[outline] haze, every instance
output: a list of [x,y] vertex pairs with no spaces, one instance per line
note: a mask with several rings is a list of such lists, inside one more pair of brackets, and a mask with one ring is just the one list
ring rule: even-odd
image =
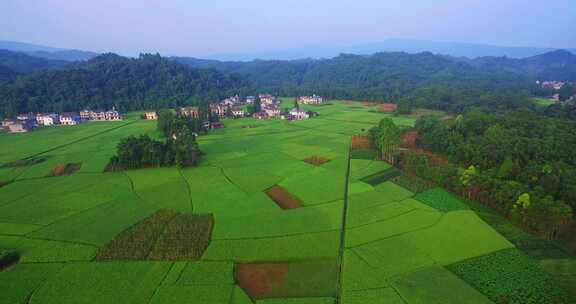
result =
[[406,38],[428,40],[482,43],[507,46],[521,46],[563,48],[576,48],[576,2],[572,0],[533,1],[517,0],[428,0],[406,1],[358,0],[331,1],[327,0],[305,1],[222,0],[200,1],[175,0],[163,1],[115,0],[85,0],[81,1],[59,0],[1,0],[0,5],[0,40],[12,40],[47,45],[62,48],[71,48],[102,52],[110,51],[125,55],[135,55],[141,52],[158,52],[169,55],[206,56],[217,53],[237,53],[279,50],[312,45],[338,45],[347,46],[381,41],[387,38]]

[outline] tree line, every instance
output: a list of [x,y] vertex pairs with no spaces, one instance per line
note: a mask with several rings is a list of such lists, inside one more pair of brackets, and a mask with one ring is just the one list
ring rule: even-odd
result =
[[404,169],[422,177],[432,180],[469,198],[483,202],[515,218],[527,227],[546,234],[552,238],[560,226],[572,218],[576,205],[576,156],[573,152],[576,147],[576,123],[572,121],[546,117],[528,109],[518,109],[505,112],[492,113],[475,108],[471,109],[451,120],[441,120],[436,117],[423,117],[417,120],[415,128],[419,136],[419,144],[428,150],[436,153],[448,161],[439,165],[430,165],[430,157],[417,153],[410,153],[399,155],[399,161]]
[[196,139],[198,135],[203,129],[201,123],[198,119],[184,117],[175,113],[171,110],[160,110],[157,122],[157,129],[166,137],[165,141],[156,140],[151,138],[147,135],[142,135],[138,137],[130,136],[122,139],[117,146],[117,152],[110,160],[106,170],[109,171],[117,171],[142,168],[170,166],[176,165],[182,168],[192,166],[197,166],[203,153],[200,149]]

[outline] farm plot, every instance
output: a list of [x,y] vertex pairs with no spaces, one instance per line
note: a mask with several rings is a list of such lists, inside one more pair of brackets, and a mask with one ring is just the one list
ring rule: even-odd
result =
[[[0,162],[6,164],[43,151],[47,160],[26,166],[0,168],[0,180],[13,181],[0,188],[0,248],[17,251],[21,258],[18,263],[0,272],[0,303],[171,303],[298,304],[333,303],[338,296],[341,303],[433,303],[435,299],[446,299],[448,288],[461,303],[473,303],[492,296],[458,273],[452,267],[513,246],[488,226],[473,212],[439,191],[402,176],[371,183],[360,179],[391,168],[388,164],[375,160],[374,150],[363,155],[352,153],[350,176],[346,175],[351,134],[363,134],[380,119],[390,115],[378,113],[358,103],[333,102],[331,106],[305,106],[321,113],[320,117],[303,121],[222,120],[227,127],[198,138],[200,146],[206,154],[197,168],[155,168],[115,173],[102,172],[121,137],[144,134],[159,138],[155,123],[146,121],[83,125],[70,128],[48,128],[20,136],[0,134]],[[301,201],[298,208],[282,210],[264,191],[278,184]],[[82,163],[81,168],[72,175],[45,177],[59,163]],[[235,280],[241,267],[247,277],[257,279],[256,289]],[[412,125],[414,118],[393,117],[398,124]],[[319,158],[307,163],[303,159],[318,155],[331,161],[320,164]],[[347,213],[345,231],[341,230],[345,202]],[[149,220],[163,213],[160,221]],[[339,247],[344,234],[344,248]]]
[[241,288],[245,290],[252,299],[279,298],[335,297],[337,283],[336,282],[338,268],[335,261],[325,260],[318,260],[316,261],[282,262],[266,263],[240,263],[235,266],[235,278]]
[[483,293],[494,302],[519,303],[573,303],[576,299],[568,294],[564,289],[560,288],[550,275],[542,270],[530,259],[516,249],[507,249],[453,264],[448,266],[450,270]]

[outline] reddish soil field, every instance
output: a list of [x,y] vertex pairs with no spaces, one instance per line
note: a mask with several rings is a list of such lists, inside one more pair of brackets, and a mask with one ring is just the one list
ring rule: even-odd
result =
[[389,113],[394,112],[397,108],[397,104],[389,103],[384,103],[379,106],[379,112],[385,113]]
[[312,157],[308,157],[303,160],[305,162],[314,165],[319,166],[330,161],[326,158],[321,156],[310,156]]
[[80,169],[82,164],[78,163],[71,163],[65,164],[59,163],[61,164],[58,164],[52,169],[48,175],[52,177],[57,176],[70,175],[74,173]]
[[284,189],[283,187],[276,185],[266,190],[265,192],[278,206],[284,210],[298,208],[302,206],[302,202],[301,200]]
[[253,300],[267,298],[271,296],[273,292],[273,286],[278,286],[283,284],[287,277],[289,267],[289,263],[242,263],[236,264],[235,271],[235,278],[238,284]]
[[371,145],[369,137],[366,135],[355,135],[352,138],[351,150],[363,150],[370,149]]

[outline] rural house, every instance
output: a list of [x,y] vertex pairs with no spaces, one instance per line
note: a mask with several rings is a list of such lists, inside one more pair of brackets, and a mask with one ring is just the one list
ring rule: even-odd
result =
[[292,120],[300,120],[307,119],[309,118],[309,114],[305,111],[297,108],[293,108],[289,113]]
[[82,121],[78,112],[65,112],[60,115],[60,124],[65,125],[76,125],[80,123]]
[[298,97],[298,100],[297,100],[299,104],[310,104],[315,105],[322,104],[324,100],[321,96],[318,96],[314,94],[315,95],[309,96],[304,96]]
[[224,117],[226,116],[227,106],[226,106],[222,104],[210,104],[210,109],[213,114],[219,117]]
[[58,114],[52,113],[48,114],[38,114],[36,117],[36,121],[38,125],[45,126],[51,126],[60,123],[60,119]]
[[263,111],[271,118],[278,117],[280,114],[280,108],[276,105],[268,105],[264,107]]
[[245,99],[245,103],[248,104],[252,104],[256,101],[256,97],[254,96],[247,96]]
[[157,112],[155,111],[145,111],[144,114],[144,118],[147,120],[156,120],[158,119]]
[[4,120],[2,123],[3,128],[10,133],[24,133],[32,130],[35,126],[35,121],[30,119],[26,120],[19,120],[7,119],[9,120]]
[[234,117],[244,117],[245,115],[245,113],[243,109],[239,107],[233,107],[232,110],[231,110]]
[[184,116],[185,117],[197,119],[200,116],[199,109],[198,107],[181,107],[179,110],[180,115]]

